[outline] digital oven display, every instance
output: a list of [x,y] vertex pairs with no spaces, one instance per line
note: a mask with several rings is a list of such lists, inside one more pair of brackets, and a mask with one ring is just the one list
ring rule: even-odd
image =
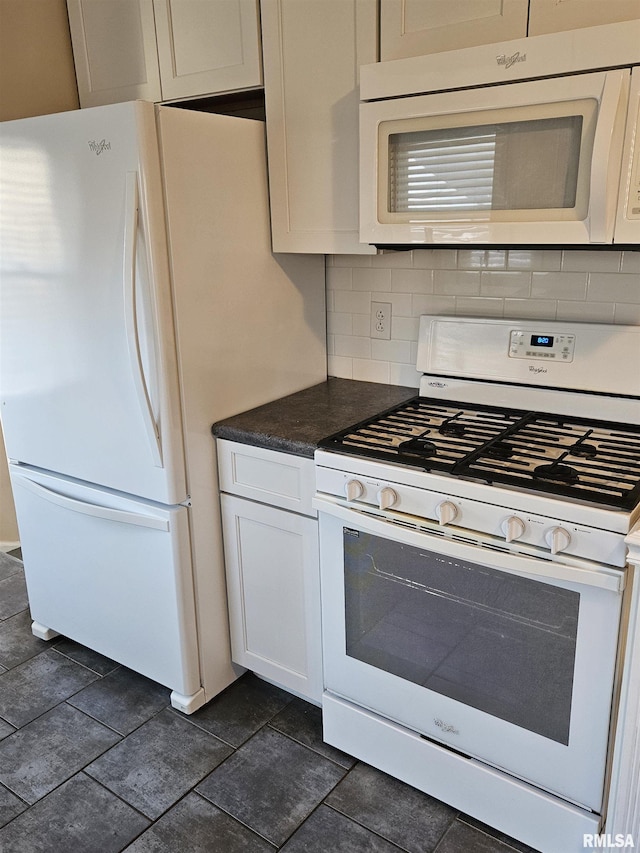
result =
[[533,347],[553,347],[554,340],[554,336],[542,335],[532,335],[530,345]]

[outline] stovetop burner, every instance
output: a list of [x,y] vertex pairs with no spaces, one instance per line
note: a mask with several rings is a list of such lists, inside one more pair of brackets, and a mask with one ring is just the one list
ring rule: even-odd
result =
[[617,509],[632,509],[640,500],[640,426],[488,406],[475,406],[465,403],[417,396],[394,408],[339,432],[320,442],[321,448],[362,456],[489,483],[516,485],[537,492],[545,492],[600,504]]

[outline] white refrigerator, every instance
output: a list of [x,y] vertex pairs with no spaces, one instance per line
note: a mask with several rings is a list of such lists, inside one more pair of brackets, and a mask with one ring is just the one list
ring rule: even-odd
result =
[[324,257],[271,254],[263,123],[245,119],[202,113],[138,101],[2,123],[0,133],[0,408],[18,521],[34,633],[46,640],[61,633],[171,688],[172,705],[190,714],[241,674],[231,663],[212,422],[323,381],[326,376]]

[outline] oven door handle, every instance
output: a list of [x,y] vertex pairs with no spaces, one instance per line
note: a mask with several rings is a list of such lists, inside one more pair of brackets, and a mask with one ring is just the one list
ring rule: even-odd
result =
[[450,527],[444,530],[435,523],[416,518],[416,527],[411,524],[412,517],[388,510],[371,512],[354,510],[339,499],[317,494],[312,504],[319,512],[320,524],[325,513],[338,518],[348,527],[356,528],[381,537],[392,539],[420,548],[427,548],[445,556],[476,563],[511,574],[562,582],[566,582],[608,590],[619,594],[624,590],[625,574],[623,570],[563,555],[562,561],[553,560],[545,553],[541,553],[540,557],[519,553],[515,549],[498,547],[494,538],[485,534],[461,532],[458,539],[454,528]]

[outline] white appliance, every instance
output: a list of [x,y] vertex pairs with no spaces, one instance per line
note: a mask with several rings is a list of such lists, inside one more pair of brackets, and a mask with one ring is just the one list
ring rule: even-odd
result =
[[551,244],[578,245],[637,244],[640,239],[640,53],[640,24],[638,20],[369,65],[361,68],[360,144],[360,241],[381,246],[436,244]]
[[626,627],[625,598],[632,586],[625,539],[640,518],[640,327],[422,316],[417,363],[423,374],[418,397],[325,439],[316,453],[316,505],[320,522],[324,668],[323,723],[326,741],[546,853],[579,853],[584,835],[600,833],[606,805],[606,778],[622,636]]
[[0,383],[3,427],[15,500],[34,634],[45,639],[61,633],[171,688],[172,705],[190,714],[242,672],[231,665],[212,422],[322,381],[326,377],[323,258],[271,255],[263,125],[254,121],[132,102],[4,123],[0,129],[1,346]]

